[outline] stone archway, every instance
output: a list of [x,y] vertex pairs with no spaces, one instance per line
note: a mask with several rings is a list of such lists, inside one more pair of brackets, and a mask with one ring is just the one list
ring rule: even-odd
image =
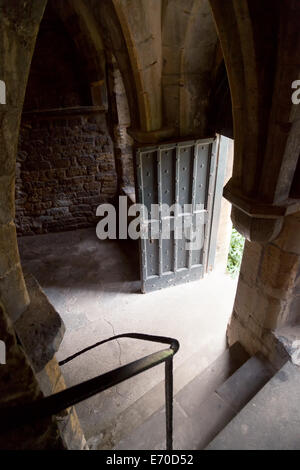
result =
[[[265,242],[276,238],[281,230],[285,214],[299,210],[297,205],[288,200],[298,157],[296,148],[299,143],[298,138],[294,138],[297,117],[292,115],[291,84],[299,69],[299,63],[289,57],[295,54],[294,47],[299,47],[299,43],[293,41],[297,36],[297,12],[299,7],[296,2],[268,2],[268,5],[257,2],[231,2],[225,4],[217,0],[212,0],[211,4],[222,47],[228,74],[232,96],[235,140],[235,156],[233,177],[225,189],[225,195],[234,205],[232,216],[236,226],[249,240]],[[291,148],[291,140],[296,147]]]
[[229,344],[239,340],[250,353],[262,352],[278,365],[286,359],[286,351],[296,357],[294,343],[298,336],[297,329],[292,332],[290,326],[299,324],[299,317],[295,312],[298,304],[297,289],[300,267],[300,245],[295,240],[295,233],[299,233],[299,194],[290,191],[297,174],[296,170],[300,146],[299,113],[291,101],[291,84],[299,72],[300,37],[298,28],[299,6],[297,2],[245,2],[210,0],[226,64],[232,96],[235,142],[235,150],[233,176],[225,188],[224,195],[233,204],[232,219],[235,226],[249,240],[246,244],[232,319],[228,331]]
[[[15,8],[15,5],[8,6],[3,2],[2,10],[8,21],[2,23],[1,32],[3,36],[1,55],[3,57],[1,75],[7,85],[7,104],[2,106],[2,124],[1,143],[2,167],[1,202],[0,219],[5,261],[2,267],[0,289],[1,296],[6,309],[14,322],[28,306],[29,300],[23,278],[19,259],[14,222],[14,203],[15,160],[17,148],[18,136],[21,114],[30,65],[40,22],[42,18],[47,2],[43,1],[37,6],[28,6],[25,14],[22,8]],[[135,106],[136,100],[136,94],[131,75],[127,50],[117,18],[112,6],[109,1],[109,7],[103,16],[102,5],[98,13],[101,18],[100,26],[103,30],[106,42],[115,54],[124,80],[126,91],[129,90],[128,97],[132,126],[139,126],[140,118]],[[89,46],[85,58],[88,63],[90,55],[97,50],[99,60],[94,60],[89,70],[90,75],[99,80],[99,74],[103,73],[103,47],[99,51],[100,37],[95,31],[96,26],[92,21],[90,35],[86,35],[90,13],[83,9],[82,2],[77,1],[72,15],[68,9],[63,13],[59,9],[66,22],[71,17],[76,30],[76,23],[84,26],[76,41],[80,45],[84,39]],[[14,27],[16,21],[21,26],[15,31]],[[107,32],[110,25],[111,33]],[[97,36],[94,43],[91,41]],[[10,53],[15,50],[15,54]]]
[[[6,341],[8,358],[6,366],[0,372],[6,374],[7,387],[1,396],[1,403],[14,405],[16,400],[20,403],[24,401],[33,400],[42,395],[40,388],[26,353],[17,341],[13,324],[19,319],[29,306],[30,300],[24,279],[19,256],[14,218],[15,214],[15,162],[22,109],[31,62],[39,27],[47,2],[42,1],[37,4],[27,3],[20,4],[2,1],[0,7],[2,21],[0,28],[1,42],[0,51],[2,59],[0,69],[1,78],[6,85],[7,94],[5,104],[1,104],[0,114],[1,122],[0,147],[1,151],[0,227],[0,251],[1,255],[0,268],[1,326],[1,337]],[[28,448],[63,448],[56,425],[51,420],[47,420],[25,439],[16,432],[13,436],[7,435],[6,447],[15,447],[17,438],[19,445]],[[97,51],[99,60],[95,60],[88,69],[90,80],[97,81],[103,77],[102,61],[104,48],[98,48],[99,42],[92,43],[92,37],[83,34],[78,40],[78,44],[85,39],[89,45],[85,58],[88,62],[90,53]],[[114,37],[117,42],[117,55],[125,65],[127,80],[130,85],[130,103],[135,103],[135,92],[130,75],[130,69],[126,47],[122,47],[122,33],[115,15],[110,21],[118,32]],[[80,429],[77,425],[76,417],[74,414],[70,419],[75,426],[74,435],[78,433],[81,441]],[[56,364],[51,363],[46,373],[56,374]],[[133,122],[139,121],[139,113],[134,110]],[[56,380],[62,386],[61,378],[57,375]],[[82,23],[87,18],[83,15]],[[107,38],[109,44],[114,42]]]

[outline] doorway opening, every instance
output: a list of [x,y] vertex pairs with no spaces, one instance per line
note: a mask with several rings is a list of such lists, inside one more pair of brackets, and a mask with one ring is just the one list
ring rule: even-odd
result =
[[[237,282],[225,274],[231,227],[230,218],[230,206],[220,195],[218,207],[214,207],[216,219],[213,240],[214,247],[207,271],[212,274],[194,282],[142,295],[140,291],[139,250],[137,242],[110,240],[100,241],[96,235],[96,210],[100,203],[116,203],[119,195],[126,195],[129,205],[136,201],[134,173],[133,144],[125,129],[131,125],[125,89],[116,59],[109,51],[105,51],[105,74],[101,75],[91,67],[86,68],[82,59],[83,53],[49,2],[39,33],[29,79],[22,118],[17,166],[16,195],[16,222],[19,238],[19,246],[23,268],[36,278],[52,304],[65,323],[66,332],[56,356],[60,360],[106,337],[131,331],[179,338],[181,349],[175,360],[175,392],[180,390],[215,359],[226,347],[225,331],[231,314]],[[162,387],[163,369],[158,368],[78,405],[76,409],[90,448],[112,448],[128,431],[128,427],[135,425],[158,409],[164,398]],[[124,340],[93,351],[64,366],[62,372],[68,386],[84,381],[153,351],[156,346]],[[230,141],[219,185],[219,195],[232,170],[233,142]]]

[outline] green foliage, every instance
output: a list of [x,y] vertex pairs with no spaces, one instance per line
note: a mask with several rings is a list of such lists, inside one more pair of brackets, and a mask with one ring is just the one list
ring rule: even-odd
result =
[[235,277],[238,275],[240,268],[244,247],[245,240],[243,236],[233,228],[231,237],[230,248],[228,258],[227,267],[227,271],[232,275],[230,276]]

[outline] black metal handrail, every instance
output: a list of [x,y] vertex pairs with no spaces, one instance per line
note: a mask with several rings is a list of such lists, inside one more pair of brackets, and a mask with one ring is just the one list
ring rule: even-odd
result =
[[42,398],[30,403],[19,406],[9,407],[0,409],[0,420],[2,432],[6,430],[11,429],[28,424],[33,421],[57,414],[64,410],[85,400],[147,370],[165,362],[165,396],[166,418],[166,446],[167,450],[172,450],[173,444],[173,357],[179,349],[179,342],[173,338],[135,333],[120,334],[99,342],[80,351],[60,362],[59,365],[62,366],[86,352],[110,341],[125,338],[129,338],[166,344],[170,344],[170,348],[158,351],[142,358],[94,378],[47,397]]

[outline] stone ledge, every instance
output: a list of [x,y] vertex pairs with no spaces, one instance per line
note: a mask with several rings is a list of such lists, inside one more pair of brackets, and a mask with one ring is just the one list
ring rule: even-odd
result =
[[127,128],[127,132],[134,140],[136,142],[140,144],[155,144],[161,142],[174,136],[174,135],[176,131],[174,128],[165,128],[153,131],[144,131],[137,129]]
[[[59,413],[56,417],[57,423],[63,443],[68,450],[89,450],[74,406],[73,406]],[[66,389],[66,384],[55,356],[46,366],[43,370],[38,373],[36,377],[43,393],[47,397]]]
[[34,277],[28,273],[25,273],[24,276],[31,302],[27,309],[18,319],[14,325],[21,342],[36,372],[41,371],[52,358],[59,348],[65,332],[65,326],[60,316],[49,301],[47,297]]
[[278,329],[274,331],[274,335],[283,346],[288,354],[290,359],[295,365],[300,366],[300,325],[295,326],[285,326]]
[[47,109],[35,109],[22,112],[24,116],[32,116],[36,115],[43,116],[54,116],[54,117],[58,116],[67,115],[86,114],[90,114],[102,112],[107,112],[107,108],[104,106],[78,106],[74,107],[57,108]]
[[253,322],[243,322],[243,320],[234,309],[230,323],[227,328],[227,332],[226,335],[229,347],[238,341],[242,345],[249,355],[254,355],[260,352],[267,358],[275,369],[279,369],[290,358],[285,348],[275,335],[273,330],[267,329],[259,326],[259,331],[254,328]]

